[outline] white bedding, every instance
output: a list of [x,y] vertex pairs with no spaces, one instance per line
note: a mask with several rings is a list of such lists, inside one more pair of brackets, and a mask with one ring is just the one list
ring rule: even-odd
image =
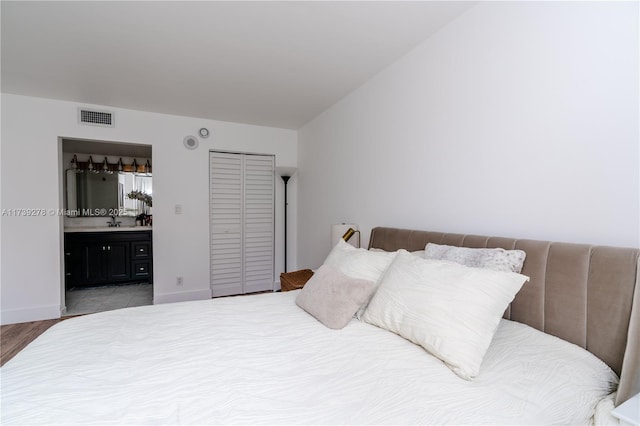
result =
[[598,401],[615,387],[618,377],[602,362],[583,349],[518,323],[503,320],[487,353],[476,381],[464,381],[418,346],[394,334],[354,319],[342,330],[329,330],[294,304],[297,291],[124,309],[65,320],[47,331],[1,369],[1,424],[369,424],[553,424],[587,424]]

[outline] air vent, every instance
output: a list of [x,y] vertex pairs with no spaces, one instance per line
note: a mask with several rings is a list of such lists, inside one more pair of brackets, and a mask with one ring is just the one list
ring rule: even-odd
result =
[[106,127],[114,127],[114,120],[113,113],[108,111],[104,111],[94,110],[83,108],[79,108],[79,123],[81,124],[97,126]]

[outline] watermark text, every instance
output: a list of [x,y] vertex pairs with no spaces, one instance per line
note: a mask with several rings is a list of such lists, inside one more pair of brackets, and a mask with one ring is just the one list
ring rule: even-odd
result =
[[46,216],[68,216],[72,217],[81,216],[85,217],[92,216],[100,217],[105,216],[123,216],[127,215],[127,210],[123,208],[121,209],[116,208],[88,209],[77,209],[73,210],[48,208],[50,209],[40,208],[9,208],[7,209],[2,209],[0,214],[4,217],[23,217]]

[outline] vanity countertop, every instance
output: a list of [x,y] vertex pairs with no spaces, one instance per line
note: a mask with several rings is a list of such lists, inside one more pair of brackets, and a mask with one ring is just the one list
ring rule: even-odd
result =
[[147,231],[152,230],[152,226],[132,226],[110,227],[95,227],[81,226],[79,227],[65,227],[64,230],[65,233],[93,232],[120,232],[143,231]]

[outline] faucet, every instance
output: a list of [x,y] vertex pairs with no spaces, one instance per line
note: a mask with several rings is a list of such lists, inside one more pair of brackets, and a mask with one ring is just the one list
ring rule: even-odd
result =
[[111,221],[109,221],[107,222],[109,227],[120,227],[121,222],[120,221],[116,221],[116,216],[114,215],[111,216]]

